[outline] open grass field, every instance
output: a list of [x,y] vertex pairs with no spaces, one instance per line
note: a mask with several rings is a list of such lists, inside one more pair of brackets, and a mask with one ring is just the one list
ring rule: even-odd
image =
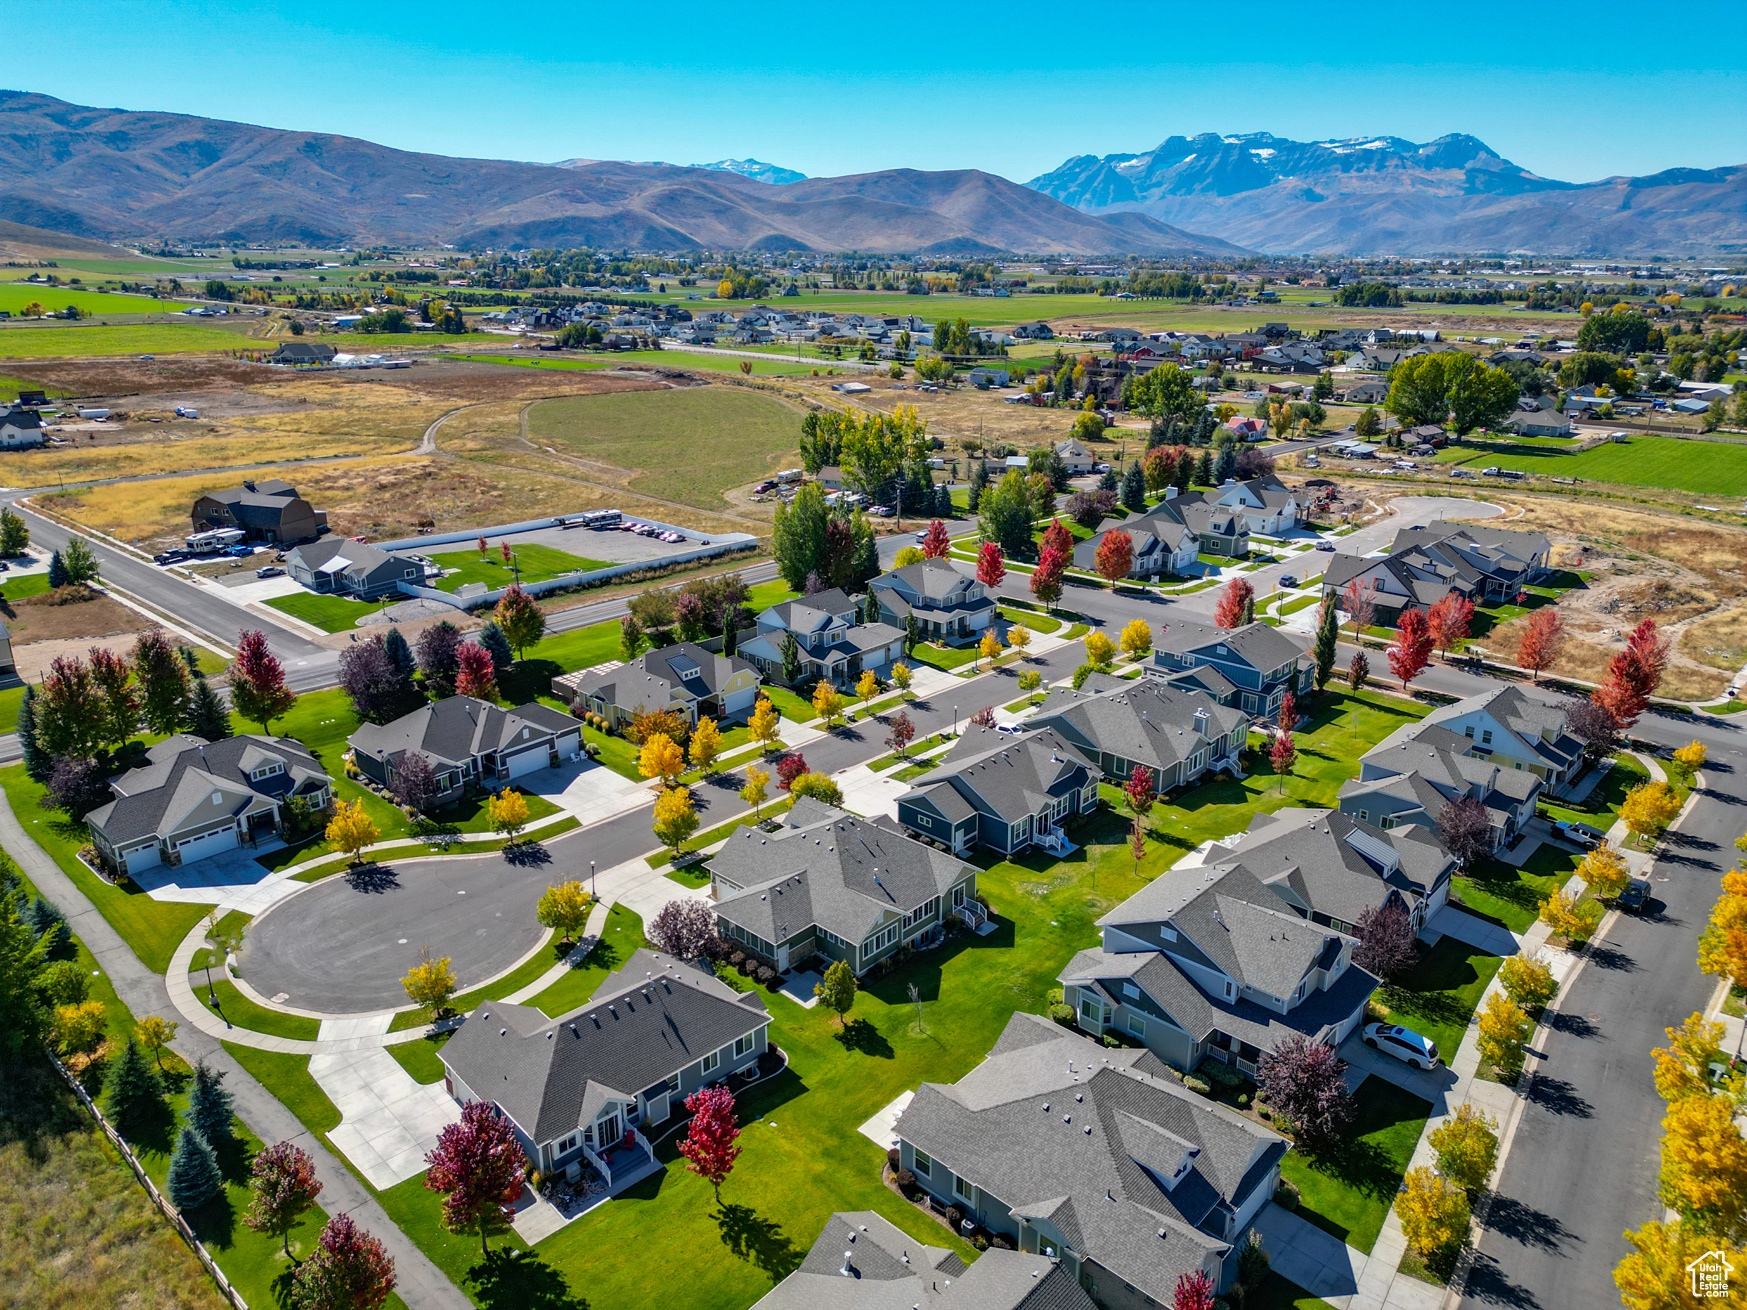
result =
[[443,577],[437,585],[443,590],[452,591],[469,583],[484,583],[489,590],[508,585],[519,577],[522,582],[537,582],[577,572],[607,567],[606,562],[579,557],[546,545],[531,542],[514,549],[519,573],[504,561],[495,545],[483,555],[476,549],[453,551],[432,555],[432,560],[443,569],[457,571]]
[[757,391],[704,387],[558,398],[535,403],[526,415],[531,439],[617,471],[628,490],[674,500],[703,509],[721,509],[724,492],[796,463],[800,416],[794,409]]
[[304,592],[267,599],[264,604],[327,632],[340,632],[352,630],[359,621],[373,613],[379,605],[335,595]]
[[94,314],[142,314],[175,312],[187,307],[187,302],[120,293],[107,293],[72,287],[8,282],[0,282],[0,310],[17,316],[31,303],[37,303],[50,312],[58,312],[71,305]]
[[627,351],[586,357],[604,367],[633,363],[647,366],[681,368],[741,374],[740,363],[752,363],[752,376],[809,376],[816,371],[823,373],[831,365],[822,360],[818,365],[800,364],[777,360],[768,361],[700,352],[669,350]]
[[1537,474],[1731,497],[1747,495],[1747,445],[1642,435],[1620,443],[1608,443],[1579,454],[1570,453],[1569,443],[1559,445],[1549,438],[1546,445],[1514,441],[1507,450],[1502,444],[1472,457],[1470,465],[1495,466]]
[[525,368],[567,370],[598,370],[608,366],[602,361],[594,359],[557,358],[540,355],[515,356],[478,354],[458,354],[447,357],[460,361],[505,365]]
[[[58,327],[15,326],[0,329],[0,359],[19,358],[84,357],[114,355],[210,353],[259,348],[266,343],[251,341],[242,330],[233,331],[203,325],[172,323],[166,324],[112,325],[99,324]],[[258,326],[263,320],[248,320],[249,325]]]
[[39,382],[26,381],[15,377],[0,375],[0,401],[9,402],[18,396],[23,389],[41,390],[51,399],[64,397],[71,394],[66,388],[46,384]]
[[[172,429],[147,433],[148,439],[108,445],[49,447],[17,452],[10,462],[10,480],[17,486],[31,488],[102,479],[140,477],[198,468],[217,468],[279,459],[294,460],[386,454],[409,447],[407,440],[384,437],[309,434],[287,435],[260,434],[214,437],[182,435]],[[221,485],[234,485],[240,475],[213,475],[209,480]]]

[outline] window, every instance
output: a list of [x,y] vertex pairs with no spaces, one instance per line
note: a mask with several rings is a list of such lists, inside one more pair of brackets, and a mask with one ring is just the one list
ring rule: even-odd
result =
[[701,1064],[703,1074],[708,1075],[712,1073],[719,1067],[721,1060],[720,1050],[704,1055]]
[[895,923],[865,939],[862,945],[862,954],[864,959],[890,946],[895,942],[899,929],[899,925]]
[[1139,990],[1133,982],[1125,980],[1122,984],[1122,992],[1124,997],[1131,1000],[1139,998]]
[[1391,815],[1385,815],[1381,817],[1380,826],[1386,830],[1391,830],[1397,826],[1397,820],[1395,816]]
[[1475,729],[1471,724],[1464,728],[1464,735],[1469,739],[1473,739],[1475,735]]
[[955,1198],[974,1204],[976,1195],[975,1185],[963,1178],[954,1174],[953,1179],[953,1194]]
[[1362,822],[1369,822],[1369,811],[1365,809],[1360,809],[1356,811],[1356,817]]
[[961,885],[954,888],[952,892],[952,904],[955,908],[960,907],[966,902],[967,890],[965,886]]
[[933,824],[932,819],[924,815],[916,814],[916,821],[919,826],[926,828],[932,828]]
[[557,1144],[555,1148],[555,1156],[562,1156],[575,1151],[581,1144],[581,1133],[572,1133]]
[[1130,1014],[1127,1019],[1127,1028],[1132,1035],[1144,1037],[1146,1029],[1145,1019],[1141,1016]]
[[1095,1023],[1101,1022],[1102,1012],[1102,1005],[1094,997],[1087,997],[1081,999],[1080,1010],[1082,1016],[1090,1022]]
[[931,1176],[933,1159],[922,1151],[912,1148],[913,1162],[912,1172],[920,1176],[926,1177]]
[[677,1093],[680,1089],[681,1078],[677,1072],[669,1075],[665,1081],[669,1093]]
[[1481,738],[1482,745],[1491,745],[1493,737],[1492,730],[1488,729],[1482,731]]
[[940,902],[939,897],[935,897],[904,916],[903,924],[906,929],[934,918],[939,908]]
[[755,1045],[755,1036],[750,1033],[734,1040],[733,1049],[734,1058],[740,1058],[751,1052]]

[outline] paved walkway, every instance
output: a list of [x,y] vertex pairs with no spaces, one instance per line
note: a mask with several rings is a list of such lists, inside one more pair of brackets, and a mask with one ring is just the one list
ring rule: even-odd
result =
[[440,1083],[420,1085],[381,1045],[364,1050],[323,1053],[311,1056],[308,1069],[342,1115],[342,1122],[327,1135],[375,1189],[383,1190],[424,1171],[426,1154],[433,1149],[442,1130],[457,1119],[457,1105]]
[[1435,914],[1427,925],[1429,932],[1441,937],[1450,936],[1495,955],[1507,956],[1515,954],[1522,946],[1524,939],[1498,924],[1477,917],[1453,906],[1446,905]]
[[585,759],[566,761],[518,780],[517,785],[557,806],[561,813],[574,816],[584,828],[654,802],[654,793],[646,785],[633,781],[594,761]]
[[880,1147],[883,1152],[897,1145],[896,1123],[913,1099],[914,1091],[906,1089],[856,1130]]

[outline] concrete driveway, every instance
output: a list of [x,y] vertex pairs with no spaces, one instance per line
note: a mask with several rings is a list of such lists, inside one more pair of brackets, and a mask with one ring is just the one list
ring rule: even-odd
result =
[[517,780],[517,784],[529,793],[539,795],[573,816],[585,827],[653,803],[655,793],[645,786],[625,777],[598,763],[585,759],[567,761]]

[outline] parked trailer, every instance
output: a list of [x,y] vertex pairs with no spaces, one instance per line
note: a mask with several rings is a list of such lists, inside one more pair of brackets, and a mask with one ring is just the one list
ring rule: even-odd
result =
[[202,554],[215,553],[243,542],[247,534],[241,529],[229,528],[210,530],[189,535],[185,539],[186,548],[190,551]]
[[621,512],[616,510],[601,510],[576,515],[559,517],[554,520],[555,524],[561,528],[584,527],[593,529],[616,528],[622,525],[623,517]]

